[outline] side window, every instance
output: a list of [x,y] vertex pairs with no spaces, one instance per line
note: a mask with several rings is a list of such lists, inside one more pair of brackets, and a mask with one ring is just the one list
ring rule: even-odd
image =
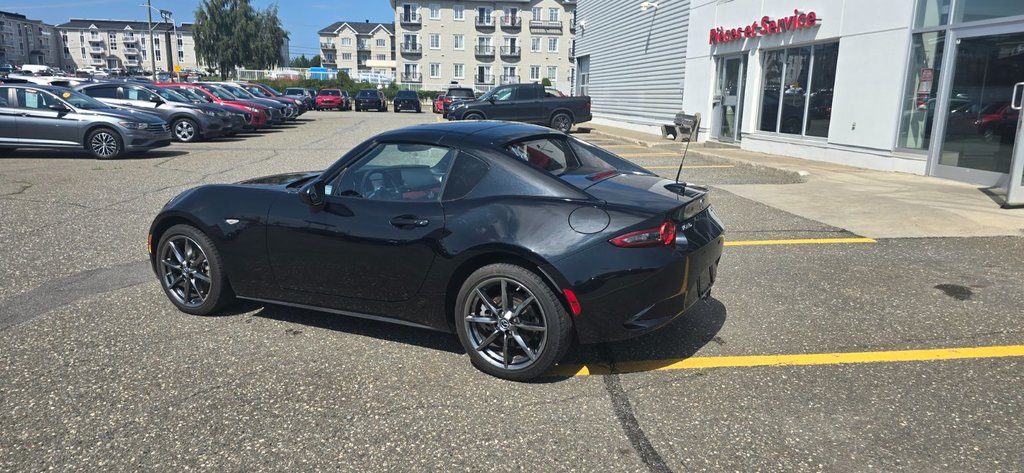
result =
[[538,93],[539,89],[536,87],[525,86],[527,87],[520,87],[516,88],[516,96],[515,100],[535,100],[540,98]]
[[0,87],[0,107],[9,107],[10,105],[8,100],[9,92],[10,88],[6,87]]
[[458,199],[464,197],[471,192],[487,173],[489,169],[486,163],[479,159],[463,152],[458,155],[453,165],[446,184],[442,200],[447,201]]
[[97,87],[92,87],[81,90],[85,94],[95,98],[107,98],[116,99],[117,95],[116,86],[99,86]]
[[500,88],[496,90],[492,97],[495,101],[500,102],[510,101],[513,100],[513,96],[514,88],[510,87]]
[[369,200],[402,201],[436,201],[440,199],[440,195],[456,152],[449,148],[423,144],[403,143],[388,143],[378,145],[354,164],[346,169],[338,176],[331,180],[326,189],[327,195],[359,197]]
[[144,101],[149,101],[153,99],[153,94],[146,89],[136,88],[124,88],[125,99],[129,100]]
[[55,99],[51,96],[43,92],[30,89],[16,89],[17,98],[20,108],[35,109],[45,109],[55,103]]
[[556,138],[542,138],[514,143],[508,146],[508,150],[515,156],[555,175],[560,175],[571,169],[579,167],[578,160],[564,140]]

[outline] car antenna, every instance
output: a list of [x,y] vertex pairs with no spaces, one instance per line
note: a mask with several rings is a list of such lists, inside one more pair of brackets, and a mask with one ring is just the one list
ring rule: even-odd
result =
[[682,126],[688,123],[690,132],[682,155],[680,161],[675,180],[675,183],[678,184],[680,180],[682,170],[688,150],[689,145],[696,137],[700,119],[700,114],[690,115],[686,115],[682,112],[677,115],[678,129],[677,127],[677,132],[681,132]]

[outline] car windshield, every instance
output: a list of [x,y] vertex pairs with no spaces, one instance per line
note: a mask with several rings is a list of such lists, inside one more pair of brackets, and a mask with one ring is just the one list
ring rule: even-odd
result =
[[219,99],[232,101],[240,99],[228,91],[228,90],[213,86],[207,86],[207,90]]
[[320,96],[340,96],[340,92],[336,90],[321,90],[319,93]]
[[207,97],[196,91],[191,88],[174,88],[173,90],[186,97],[194,101],[200,101],[207,102]]
[[416,99],[418,96],[416,92],[414,91],[399,91],[396,96],[396,98],[409,98]]
[[480,100],[485,101],[491,99],[492,97],[497,101],[506,101],[510,100],[513,92],[514,88],[510,87],[499,87],[491,90],[483,94],[480,98]]
[[[260,85],[267,90],[272,94],[277,95],[284,95],[280,93],[280,92],[273,88],[267,85],[263,84]],[[301,94],[301,89],[294,89],[296,90],[300,90],[299,94]]]
[[113,108],[108,105],[84,94],[68,89],[64,89],[55,92],[59,97],[77,109],[92,110],[99,110]]
[[181,94],[174,91],[164,88],[156,87],[155,91],[160,97],[168,101],[182,103],[189,103],[192,101]]
[[247,86],[242,88],[254,95],[258,97],[266,98],[270,96],[265,92],[259,88],[255,86]]
[[224,90],[238,98],[244,99],[257,98],[254,94],[249,93],[243,88],[237,86],[225,85],[221,87],[224,89]]

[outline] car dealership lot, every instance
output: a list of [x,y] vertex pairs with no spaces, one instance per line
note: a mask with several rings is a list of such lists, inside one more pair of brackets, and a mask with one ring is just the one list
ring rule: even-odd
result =
[[[727,246],[711,300],[663,330],[635,340],[574,349],[557,375],[538,383],[510,383],[473,370],[453,335],[274,306],[242,305],[220,317],[192,317],[172,309],[145,262],[146,231],[153,216],[176,192],[202,183],[229,182],[285,171],[322,169],[364,138],[393,127],[436,120],[433,114],[309,112],[295,124],[244,138],[178,145],[113,161],[99,161],[74,153],[22,151],[0,158],[0,256],[9,273],[0,290],[0,470],[282,470],[571,469],[595,471],[776,470],[1022,470],[1024,357],[1012,356],[1024,342],[1021,320],[1024,242],[1021,238],[948,238],[863,241],[857,235],[716,190],[712,198],[733,242],[810,243]],[[800,185],[796,176],[720,161],[687,159],[684,175],[696,183]],[[579,134],[667,176],[675,175],[676,147],[645,148],[605,138]],[[880,352],[876,363],[801,365],[799,356],[786,366],[748,366],[755,356]],[[1005,347],[975,358],[900,362],[908,351],[992,346]],[[718,368],[692,368],[683,360],[719,360]]]

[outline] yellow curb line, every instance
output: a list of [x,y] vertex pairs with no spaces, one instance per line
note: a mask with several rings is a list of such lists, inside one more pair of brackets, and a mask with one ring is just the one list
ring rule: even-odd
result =
[[1024,345],[1000,346],[867,352],[748,356],[704,357],[670,360],[639,361],[616,363],[614,369],[605,364],[579,365],[560,365],[553,368],[548,374],[555,376],[579,376],[656,371],[695,369],[779,366],[797,366],[853,364],[893,362],[933,361],[963,359],[977,359],[1011,357],[1024,357]]
[[869,243],[877,243],[876,240],[869,238],[828,238],[826,239],[796,239],[774,240],[727,241],[725,242],[724,246],[751,246],[774,245],[794,245],[817,244],[846,244]]

